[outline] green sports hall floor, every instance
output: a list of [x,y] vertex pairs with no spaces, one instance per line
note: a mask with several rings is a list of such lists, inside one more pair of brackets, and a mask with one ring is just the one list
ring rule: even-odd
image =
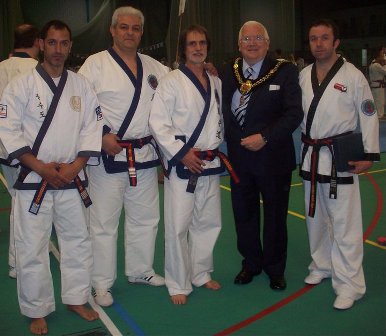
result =
[[[221,283],[223,287],[219,292],[213,292],[203,288],[195,288],[186,306],[176,306],[171,303],[165,287],[159,288],[128,284],[124,274],[122,229],[119,237],[118,278],[113,288],[114,306],[99,311],[101,319],[95,322],[87,322],[65,309],[60,300],[60,288],[59,265],[54,253],[51,254],[51,265],[56,293],[57,310],[47,318],[50,335],[150,335],[321,335],[386,335],[385,318],[386,295],[385,284],[385,247],[377,244],[378,237],[386,235],[385,207],[386,185],[386,154],[382,153],[382,162],[375,164],[368,174],[360,176],[364,225],[364,268],[367,285],[367,292],[363,299],[357,302],[352,309],[345,311],[335,311],[332,307],[335,296],[329,279],[316,286],[305,286],[303,282],[310,261],[304,215],[302,183],[294,171],[288,218],[289,243],[286,275],[288,286],[285,291],[275,292],[270,289],[268,277],[263,274],[257,277],[249,285],[239,286],[233,284],[233,278],[239,270],[241,259],[236,249],[235,233],[230,200],[229,177],[225,176],[221,178],[222,213],[223,227],[214,252],[215,271],[212,277]],[[0,336],[28,335],[29,320],[20,315],[16,294],[16,281],[8,277],[7,258],[10,199],[5,188],[1,183],[0,193]],[[161,221],[156,245],[155,270],[163,275],[163,222]],[[163,188],[160,184],[162,204]]]

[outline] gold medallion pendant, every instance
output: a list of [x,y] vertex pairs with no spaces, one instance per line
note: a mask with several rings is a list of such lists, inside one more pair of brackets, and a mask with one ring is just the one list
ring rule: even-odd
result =
[[249,80],[247,80],[247,81],[241,84],[240,88],[240,92],[244,95],[248,94],[252,87],[252,82]]
[[[244,96],[249,94],[255,87],[262,84],[273,77],[281,66],[289,62],[285,60],[281,60],[277,62],[275,66],[258,79],[253,80],[247,79],[242,75],[240,71],[242,68],[241,63],[242,65],[242,60],[239,56],[235,61],[233,65],[233,69],[234,75],[238,84],[240,93]],[[240,97],[240,102],[245,99],[244,97]]]

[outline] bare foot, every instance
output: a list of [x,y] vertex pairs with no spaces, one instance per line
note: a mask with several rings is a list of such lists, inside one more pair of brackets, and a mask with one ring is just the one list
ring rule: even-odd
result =
[[183,305],[187,303],[187,296],[183,294],[178,294],[176,295],[172,295],[171,297],[171,301],[176,305]]
[[208,282],[204,284],[205,288],[207,288],[213,290],[217,290],[221,289],[221,286],[217,281],[212,280],[208,281]]
[[76,313],[84,319],[88,321],[93,321],[99,318],[99,314],[95,311],[92,309],[86,308],[85,305],[67,305],[68,310],[72,311]]
[[30,328],[30,332],[36,335],[44,335],[48,333],[48,329],[47,324],[44,318],[43,317],[41,318],[32,318],[31,321]]

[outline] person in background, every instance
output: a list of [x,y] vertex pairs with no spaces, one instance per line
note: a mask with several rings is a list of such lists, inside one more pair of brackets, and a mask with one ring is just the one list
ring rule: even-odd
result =
[[369,70],[370,86],[374,99],[377,111],[378,118],[380,119],[384,117],[385,113],[385,106],[386,102],[385,100],[386,78],[386,47],[380,47],[376,49],[375,56],[370,65]]
[[[39,31],[35,26],[28,24],[22,24],[15,29],[14,36],[14,49],[8,60],[5,60],[0,63],[0,99],[6,86],[13,78],[30,70],[36,66],[39,52],[39,44],[38,39]],[[0,161],[3,175],[7,184],[7,188],[11,196],[10,227],[9,252],[8,262],[9,268],[9,276],[12,278],[16,278],[16,258],[13,232],[14,230],[14,219],[13,208],[15,193],[15,191],[13,187],[17,178],[17,167],[12,167],[7,160],[8,154],[4,149],[0,138]]]
[[[336,51],[340,43],[338,27],[332,20],[322,19],[314,22],[311,26],[308,33],[310,49],[316,62],[308,66],[300,73],[304,117],[301,125],[303,146],[301,153],[300,173],[303,179],[305,195],[306,218],[312,262],[309,266],[309,274],[304,280],[306,284],[316,285],[326,278],[332,278],[332,285],[336,295],[333,307],[341,310],[348,309],[365,294],[366,288],[362,265],[363,251],[362,214],[358,175],[369,169],[375,161],[380,159],[379,148],[379,126],[374,103],[368,83],[361,71],[338,55]],[[335,158],[331,144],[333,138],[354,132],[359,123],[362,134],[365,156],[363,161],[348,161],[352,168],[346,172],[337,172]]]

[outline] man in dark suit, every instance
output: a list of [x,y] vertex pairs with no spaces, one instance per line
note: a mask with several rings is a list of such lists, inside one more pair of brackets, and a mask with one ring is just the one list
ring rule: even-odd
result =
[[[287,287],[284,275],[287,253],[287,231],[286,222],[292,171],[296,168],[296,160],[292,134],[302,120],[302,111],[301,90],[298,83],[298,69],[288,61],[271,59],[267,55],[269,47],[269,38],[266,28],[256,21],[248,21],[241,27],[239,34],[239,50],[242,56],[226,67],[220,76],[223,82],[223,111],[226,133],[226,138],[229,157],[240,179],[240,184],[231,183],[232,203],[236,227],[238,249],[243,258],[242,269],[233,281],[237,284],[246,284],[252,281],[253,277],[264,271],[270,277],[270,287],[275,290],[283,290]],[[263,202],[264,222],[262,237],[260,237],[260,198]]]

